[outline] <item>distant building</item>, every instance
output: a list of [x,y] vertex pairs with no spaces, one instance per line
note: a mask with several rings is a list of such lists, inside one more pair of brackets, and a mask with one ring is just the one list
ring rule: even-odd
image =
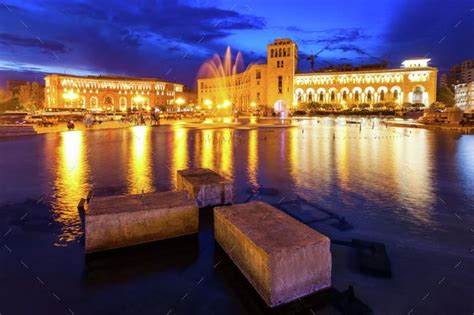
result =
[[81,76],[53,74],[45,77],[45,108],[81,108],[93,110],[118,110],[125,111],[128,109],[149,109],[153,107],[174,105],[176,95],[183,92],[184,85],[151,78],[136,78],[116,76]]
[[469,82],[471,83],[466,83],[458,84],[454,86],[455,92],[455,105],[463,110],[466,110],[470,108],[474,108],[474,81]]
[[440,80],[440,84],[447,86],[453,89],[455,85],[464,83],[468,83],[474,81],[474,59],[469,59],[471,60],[467,60],[460,64],[452,66],[452,68],[446,73],[442,75]]
[[[233,104],[234,108],[246,111],[251,107],[264,106],[278,111],[282,108],[297,108],[298,104],[313,103],[311,102],[337,104],[347,108],[366,102],[370,106],[377,103],[421,103],[427,106],[436,101],[437,69],[428,65],[429,59],[417,59],[404,61],[401,68],[393,69],[387,69],[383,66],[376,68],[333,68],[329,71],[320,71],[308,73],[297,73],[298,59],[298,46],[291,39],[277,39],[267,46],[267,63],[251,65],[241,73],[223,78],[206,78],[198,79],[198,100],[200,105],[211,104],[222,104],[227,101]],[[228,100],[220,99],[223,95],[230,98]]]

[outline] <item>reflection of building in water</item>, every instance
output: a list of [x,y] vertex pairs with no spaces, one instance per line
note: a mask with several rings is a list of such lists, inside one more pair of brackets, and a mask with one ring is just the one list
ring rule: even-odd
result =
[[150,140],[151,133],[150,128],[143,126],[138,126],[131,128],[132,134],[130,149],[130,156],[128,182],[128,191],[132,194],[138,194],[140,193],[154,191],[153,184],[151,145]]
[[171,166],[170,168],[172,182],[175,186],[176,182],[177,171],[189,168],[188,167],[188,129],[178,125],[173,128],[172,133],[173,137],[172,138],[172,153]]
[[171,105],[183,92],[184,85],[151,78],[135,78],[115,76],[81,76],[53,74],[45,77],[45,108],[81,108],[95,110],[120,110],[150,108],[150,107]]
[[219,136],[220,154],[220,174],[230,177],[232,176],[233,162],[233,138],[230,129],[225,129],[220,132]]
[[199,163],[201,167],[205,168],[214,169],[214,134],[215,130],[213,129],[205,129],[207,130],[202,130],[201,135],[201,149],[200,147],[201,152],[200,163]]
[[258,130],[250,130],[248,134],[248,173],[249,181],[252,187],[257,188],[258,186],[258,180],[257,176],[258,170]]
[[69,131],[60,134],[61,140],[58,152],[58,164],[55,183],[55,201],[53,204],[53,209],[55,216],[55,220],[62,224],[62,232],[59,238],[60,242],[66,242],[73,241],[82,234],[81,221],[77,209],[77,205],[80,199],[86,197],[90,187],[88,183],[89,164],[88,166],[86,151],[84,147],[84,136],[82,131]]
[[[223,78],[204,78],[198,80],[198,101],[201,106],[206,106],[223,104],[226,100],[216,98],[220,95],[232,95],[230,101],[238,110],[248,110],[252,107],[259,106],[266,106],[270,108],[297,106],[301,104],[315,102],[322,104],[327,103],[349,107],[360,104],[392,103],[401,104],[406,102],[415,103],[423,103],[426,107],[436,100],[437,69],[428,65],[429,59],[423,59],[405,60],[400,68],[393,69],[377,68],[371,69],[364,68],[347,70],[335,68],[309,73],[297,73],[298,61],[298,46],[291,39],[277,39],[267,46],[267,64],[250,65],[247,70],[241,73],[227,77],[225,85],[221,84]],[[233,93],[222,93],[225,88]]]

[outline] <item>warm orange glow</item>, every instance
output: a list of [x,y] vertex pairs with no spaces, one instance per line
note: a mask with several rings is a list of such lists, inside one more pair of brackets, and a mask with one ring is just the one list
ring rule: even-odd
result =
[[62,229],[59,238],[59,243],[73,241],[82,235],[81,221],[77,209],[78,200],[86,196],[90,187],[87,180],[89,169],[86,152],[84,146],[84,135],[82,131],[68,131],[60,134],[60,144],[58,150],[58,165],[55,182],[55,190],[56,200],[53,205],[53,210],[55,214],[55,220],[62,224]]
[[131,151],[129,167],[130,172],[128,178],[128,189],[130,194],[136,194],[153,191],[153,182],[151,164],[150,135],[150,129],[145,126],[136,126],[131,128],[131,132],[132,136],[130,149]]
[[177,105],[181,105],[180,106],[184,104],[185,102],[186,101],[182,98],[177,98],[179,99],[175,99],[177,100],[175,101]]

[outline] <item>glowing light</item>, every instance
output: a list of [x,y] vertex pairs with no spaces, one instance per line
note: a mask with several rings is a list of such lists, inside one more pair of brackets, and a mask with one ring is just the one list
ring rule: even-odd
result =
[[76,93],[72,90],[68,91],[70,92],[66,92],[63,94],[63,98],[66,100],[75,100],[79,97],[77,93]]
[[150,135],[150,129],[145,126],[137,126],[132,128],[131,127],[132,134],[130,162],[130,168],[129,166],[130,173],[128,177],[129,186],[129,193],[134,194],[153,191],[153,182],[151,164]]
[[59,236],[59,243],[70,242],[75,240],[82,235],[81,221],[77,211],[77,200],[86,195],[91,186],[87,182],[89,167],[87,161],[87,155],[84,146],[84,137],[82,131],[68,131],[60,134],[61,139],[58,149],[58,165],[55,182],[54,181],[56,199],[53,203],[54,218],[58,222],[62,224],[61,232]]
[[183,105],[185,102],[186,101],[182,98],[178,98],[177,100],[176,98],[176,104],[179,105]]
[[206,99],[205,101],[204,99],[204,105],[208,107],[208,108],[212,108],[212,101],[210,99]]
[[229,100],[225,100],[222,106],[225,108],[230,107],[231,106],[231,102]]
[[251,107],[255,108],[257,106],[255,102],[251,102],[250,105]]
[[144,97],[140,95],[137,95],[133,97],[133,100],[134,102],[139,104],[144,103],[145,99]]

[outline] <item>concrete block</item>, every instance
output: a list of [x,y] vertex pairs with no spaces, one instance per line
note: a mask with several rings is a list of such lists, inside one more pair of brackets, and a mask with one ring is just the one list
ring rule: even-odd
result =
[[331,286],[331,266],[330,239],[268,204],[261,202],[251,202],[245,204],[241,204],[224,207],[218,207],[214,209],[214,220],[215,238],[220,245],[241,271],[267,304],[272,307],[289,302],[296,299],[327,288]]
[[199,213],[196,202],[190,198],[186,192],[159,192],[136,195],[123,195],[91,198],[85,217],[85,251],[88,253],[123,247],[196,233],[198,232]]
[[223,177],[210,169],[200,168],[196,168],[192,169],[181,170],[177,172],[177,191],[184,190],[188,192],[192,198],[195,198],[199,207],[203,207],[227,204],[233,203],[233,195],[232,182]]

